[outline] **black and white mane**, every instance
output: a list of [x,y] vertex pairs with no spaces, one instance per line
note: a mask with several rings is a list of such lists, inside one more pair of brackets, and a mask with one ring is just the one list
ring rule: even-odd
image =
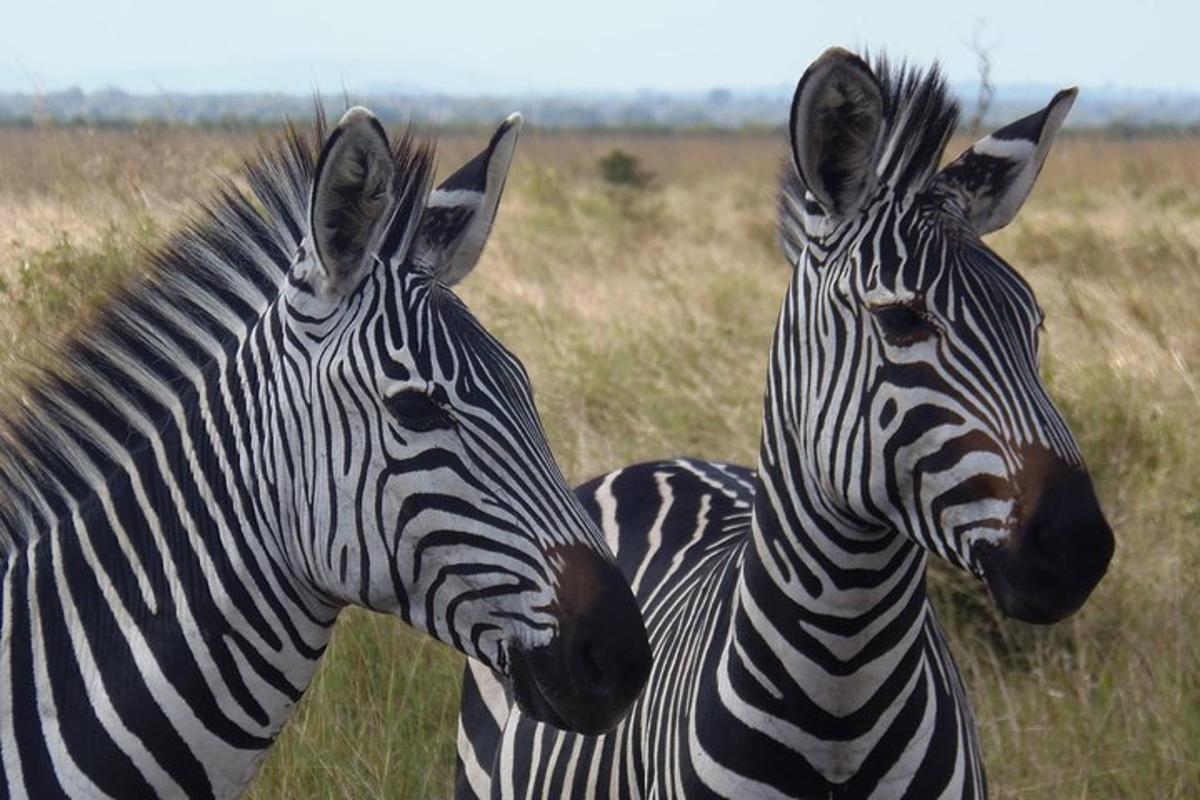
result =
[[[245,164],[241,176],[249,190],[231,178],[180,231],[146,256],[146,269],[103,302],[94,316],[54,347],[51,364],[11,394],[17,400],[0,413],[0,556],[35,537],[63,510],[54,497],[67,494],[82,504],[93,492],[97,481],[107,478],[84,464],[102,463],[149,445],[149,439],[118,406],[134,407],[160,429],[173,410],[146,388],[161,385],[167,398],[194,396],[188,376],[209,370],[215,362],[231,356],[252,325],[279,295],[293,257],[305,236],[310,187],[328,127],[324,110],[318,104],[311,133],[289,122],[282,138]],[[434,144],[407,130],[392,142],[396,187],[389,232],[379,256],[391,264],[408,257],[414,228],[424,209],[434,168]]]

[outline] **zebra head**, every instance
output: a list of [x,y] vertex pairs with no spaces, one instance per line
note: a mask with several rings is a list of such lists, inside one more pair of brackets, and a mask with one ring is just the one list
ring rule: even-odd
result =
[[1006,225],[1023,205],[1075,96],[1075,89],[1060,91],[1045,108],[982,139],[939,172],[938,165],[958,117],[937,69],[923,75],[878,61],[875,69],[855,55],[833,48],[812,64],[798,83],[791,112],[790,131],[794,168],[786,171],[780,200],[782,245],[797,269],[776,340],[777,361],[785,353],[794,365],[783,411],[798,440],[803,466],[832,511],[856,529],[899,533],[983,579],[1001,610],[1016,618],[1046,624],[1078,610],[1107,569],[1114,543],[1077,445],[1039,377],[1038,341],[1043,315],[1030,286],[979,237]]
[[523,365],[486,331],[449,288],[472,271],[488,238],[521,126],[518,114],[506,120],[483,151],[430,193],[431,152],[407,139],[392,145],[374,115],[356,107],[331,132],[317,162],[311,191],[309,229],[291,267],[280,346],[288,353],[286,413],[305,448],[283,455],[291,469],[287,509],[299,531],[295,560],[316,590],[337,605],[356,604],[395,615],[510,677],[517,700],[532,717],[591,734],[613,726],[639,692],[649,672],[649,648],[638,608],[598,531],[568,486],[550,453]]

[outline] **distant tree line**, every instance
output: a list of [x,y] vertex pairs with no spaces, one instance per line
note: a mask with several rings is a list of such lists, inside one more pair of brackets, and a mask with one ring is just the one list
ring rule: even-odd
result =
[[[388,95],[349,98],[350,102],[364,103],[388,121],[413,120],[443,128],[473,128],[490,124],[519,108],[531,123],[544,128],[645,130],[737,130],[780,127],[786,123],[790,87],[775,90],[752,92],[716,89],[703,93],[679,94],[645,92],[627,95],[551,96],[510,96]],[[28,126],[44,124],[122,128],[168,125],[223,129],[240,129],[277,126],[283,118],[306,119],[313,115],[314,98],[281,94],[134,94],[116,90],[89,92],[73,89],[41,94],[0,94],[0,126]],[[1200,98],[1186,95],[1085,89],[1070,119],[1075,128],[1105,129],[1125,134],[1200,129]],[[1048,91],[1036,88],[1008,89],[992,86],[985,70],[985,82],[978,87],[957,87],[972,127],[988,126],[1041,106]],[[326,99],[331,109],[342,108],[343,97]]]

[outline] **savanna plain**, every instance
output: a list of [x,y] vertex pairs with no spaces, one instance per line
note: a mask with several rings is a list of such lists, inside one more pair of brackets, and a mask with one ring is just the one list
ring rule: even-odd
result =
[[[1200,448],[1195,446],[1200,397],[1200,138],[1162,136],[1128,139],[1069,133],[1060,140],[1024,212],[989,243],[1031,281],[1048,316],[1041,354],[1048,385],[1081,442],[1119,542],[1111,571],[1081,614],[1055,627],[1039,629],[1000,619],[979,584],[942,568],[930,580],[979,717],[993,796],[1004,798],[1200,798]],[[528,366],[553,448],[572,482],[638,460],[685,454],[754,464],[768,342],[789,273],[775,240],[775,185],[785,155],[783,132],[653,135],[538,132],[524,134],[490,245],[461,293],[478,315]],[[83,323],[109,287],[144,268],[144,254],[166,238],[272,134],[171,129],[98,130],[52,127],[0,130],[0,394],[13,403],[26,376],[52,358],[53,341]],[[351,610],[343,616],[322,669],[251,791],[252,798],[432,798],[450,795],[460,657],[389,619]],[[481,131],[442,137],[441,170],[452,170],[487,140]],[[611,159],[607,179],[599,163],[619,148],[637,163]]]

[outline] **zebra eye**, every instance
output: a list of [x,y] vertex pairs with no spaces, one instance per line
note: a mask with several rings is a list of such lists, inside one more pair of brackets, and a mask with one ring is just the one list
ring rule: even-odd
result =
[[423,432],[454,427],[454,419],[434,398],[422,391],[413,389],[399,392],[387,398],[385,404],[390,413],[405,427],[414,431]]
[[891,305],[874,309],[873,313],[885,337],[894,344],[907,345],[926,339],[934,333],[936,329],[928,317],[920,310],[908,305]]

